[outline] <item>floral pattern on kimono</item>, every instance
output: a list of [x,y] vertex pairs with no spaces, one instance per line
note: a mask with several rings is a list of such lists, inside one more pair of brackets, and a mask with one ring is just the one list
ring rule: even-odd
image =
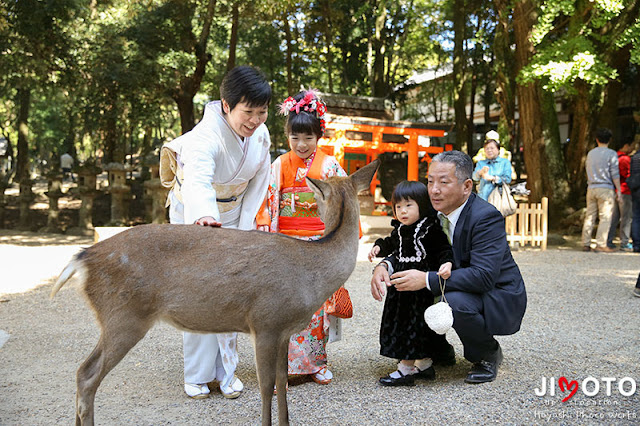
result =
[[[301,160],[295,153],[289,152],[277,158],[271,166],[271,180],[268,192],[268,208],[271,220],[270,231],[282,233],[298,238],[308,240],[320,239],[325,228],[319,218],[313,194],[306,184],[305,177],[324,180],[333,176],[348,176],[334,157],[325,154],[319,149],[306,160]],[[325,312],[331,301],[327,300],[319,310],[314,313],[308,326],[301,332],[292,336],[289,343],[288,358],[288,375],[305,375],[317,373],[327,364],[326,346],[329,335],[330,316]],[[284,218],[287,219],[288,226],[283,226]]]

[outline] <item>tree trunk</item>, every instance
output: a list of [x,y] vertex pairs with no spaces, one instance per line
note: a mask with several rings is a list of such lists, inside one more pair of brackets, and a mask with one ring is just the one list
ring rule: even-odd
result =
[[21,182],[30,177],[29,166],[29,152],[28,139],[29,133],[28,122],[31,98],[30,97],[31,93],[30,89],[20,88],[17,91],[18,117],[17,115],[18,132],[17,155],[16,181]]
[[[517,91],[519,111],[519,132],[524,150],[524,157],[527,174],[527,188],[531,191],[529,199],[537,202],[545,195],[543,179],[547,178],[543,168],[545,161],[545,148],[542,123],[542,111],[541,92],[537,82],[517,85]],[[537,18],[536,8],[531,0],[525,0],[516,2],[514,13],[514,31],[516,47],[515,53],[516,67],[517,72],[527,65],[534,53],[534,47],[530,40],[531,31]]]
[[293,48],[292,44],[293,42],[291,30],[289,23],[289,17],[288,12],[283,12],[283,26],[285,34],[286,46],[286,62],[287,84],[287,93],[291,96],[294,92],[294,88],[293,73],[292,68],[293,62],[292,58],[293,54]]
[[[519,132],[524,152],[524,157],[527,175],[527,187],[531,192],[529,198],[530,202],[539,202],[545,195],[549,200],[551,223],[555,221],[567,205],[568,187],[560,143],[554,97],[552,93],[547,93],[542,90],[538,81],[524,85],[520,84],[516,87],[520,117],[519,124]],[[530,0],[516,2],[514,13],[514,31],[516,47],[515,53],[516,69],[517,73],[528,64],[535,50],[530,40],[533,27],[537,19],[537,10],[534,3]]]
[[19,204],[20,204],[18,229],[25,230],[30,230],[31,225],[30,214],[30,205],[33,200],[33,191],[32,193],[29,165],[29,156],[28,135],[29,133],[28,122],[31,98],[31,89],[19,88],[17,92],[17,101],[19,106],[17,119],[18,127],[17,179],[20,186]]
[[467,101],[466,90],[467,82],[464,47],[466,19],[465,6],[464,0],[454,0],[454,10],[458,13],[454,13],[454,23],[453,21],[454,33],[453,66],[454,92],[455,127],[456,133],[455,149],[461,150],[467,152],[467,125],[466,106]]
[[611,129],[614,134],[613,141],[621,142],[621,138],[634,135],[618,134],[617,130],[618,104],[623,88],[622,80],[625,76],[629,67],[630,62],[631,44],[612,55],[610,65],[617,70],[618,78],[614,80],[610,80],[605,88],[604,97],[604,101],[598,117],[598,127],[605,127]]
[[377,7],[378,9],[375,21],[375,32],[372,42],[373,56],[372,79],[371,84],[372,96],[377,97],[381,97],[386,96],[387,92],[384,79],[385,62],[384,41],[385,24],[387,15],[387,9],[384,1],[380,1]]
[[545,158],[543,171],[548,175],[543,180],[543,191],[542,196],[547,196],[549,199],[549,213],[551,223],[558,223],[560,219],[565,217],[572,212],[567,212],[569,192],[569,184],[567,178],[567,171],[561,143],[556,107],[556,101],[553,93],[542,90],[542,108],[543,114],[542,118],[544,139],[545,143]]
[[519,149],[520,145],[516,143],[515,106],[515,89],[516,85],[515,80],[515,60],[514,53],[511,48],[509,15],[510,9],[506,0],[495,0],[494,2],[498,19],[494,47],[495,57],[496,83],[496,100],[500,106],[500,118],[499,129],[502,129],[501,135],[507,134],[509,139],[504,142],[512,149],[518,177],[522,173]]
[[322,0],[322,8],[324,21],[323,24],[324,29],[325,41],[327,51],[326,60],[327,64],[328,86],[329,92],[333,94],[333,77],[332,79],[333,69],[332,39],[330,13],[331,9],[328,0]]
[[579,78],[574,84],[577,93],[573,98],[572,107],[572,126],[570,136],[570,140],[567,151],[567,163],[570,186],[570,201],[574,203],[584,194],[586,187],[585,164],[586,156],[590,146],[595,144],[595,142],[590,144],[589,137],[595,126],[595,122],[592,112],[590,89],[589,85]]
[[177,104],[179,112],[182,132],[183,134],[187,132],[192,129],[195,125],[195,121],[193,99],[195,93],[188,92],[184,92],[173,98]]
[[171,91],[171,96],[177,104],[180,115],[181,129],[183,134],[192,129],[195,125],[193,98],[199,89],[206,70],[206,66],[211,59],[211,55],[207,53],[206,49],[211,25],[215,10],[216,0],[210,0],[207,7],[207,12],[202,27],[202,31],[194,49],[196,57],[196,65],[193,74],[185,77],[181,79],[179,86]]
[[104,111],[103,118],[105,120],[103,138],[104,157],[103,160],[104,164],[108,164],[112,162],[124,163],[125,156],[124,151],[124,147],[119,143],[121,134],[119,130],[118,121],[119,113],[118,109],[120,106],[117,101],[117,97],[113,95],[113,88],[106,87],[106,96],[109,101],[106,106]]
[[227,65],[227,72],[234,68],[236,64],[236,54],[238,38],[239,12],[239,7],[237,2],[234,2],[232,8],[232,23],[230,39],[229,48],[229,53]]
[[[467,143],[470,150],[472,145],[473,136],[475,132],[474,116],[475,114],[475,102],[477,86],[477,76],[474,70],[470,73],[470,84],[469,105],[470,105],[468,118],[467,135]],[[477,70],[477,63],[474,58],[472,68]],[[474,154],[470,152],[471,156]]]

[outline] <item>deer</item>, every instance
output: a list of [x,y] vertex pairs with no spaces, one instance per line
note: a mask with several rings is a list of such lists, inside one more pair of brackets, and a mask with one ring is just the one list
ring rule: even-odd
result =
[[98,343],[77,371],[76,425],[93,425],[95,395],[102,380],[146,334],[157,321],[164,321],[181,330],[206,333],[243,332],[252,336],[261,401],[261,421],[264,426],[272,423],[272,401],[276,385],[279,424],[288,425],[287,385],[288,343],[291,335],[299,332],[307,326],[312,316],[329,297],[345,283],[355,268],[359,241],[359,204],[356,193],[368,188],[379,165],[378,159],[347,177],[332,177],[324,181],[307,178],[307,184],[315,193],[319,214],[326,226],[321,239],[306,241],[275,233],[179,224],[152,224],[136,226],[86,248],[75,255],[61,273],[51,291],[51,299],[76,272],[80,282],[79,289],[94,312],[100,331]]

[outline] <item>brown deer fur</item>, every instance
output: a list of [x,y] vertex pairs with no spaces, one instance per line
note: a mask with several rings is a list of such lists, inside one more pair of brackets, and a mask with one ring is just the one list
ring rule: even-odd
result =
[[315,194],[321,216],[325,224],[325,235],[317,241],[303,241],[279,234],[189,225],[147,225],[137,226],[83,250],[64,269],[51,292],[52,298],[76,271],[81,277],[83,292],[95,312],[101,333],[97,346],[77,371],[76,425],[93,425],[95,394],[102,380],[143,337],[156,321],[163,320],[182,330],[210,333],[235,332],[250,333],[253,337],[257,371],[262,403],[262,424],[271,424],[271,405],[275,383],[277,387],[279,424],[289,424],[286,394],[288,341],[291,335],[305,328],[316,310],[347,280],[355,267],[358,248],[359,216],[358,191],[368,188],[380,162],[375,161],[346,178],[335,177],[323,181],[308,179],[308,184]]

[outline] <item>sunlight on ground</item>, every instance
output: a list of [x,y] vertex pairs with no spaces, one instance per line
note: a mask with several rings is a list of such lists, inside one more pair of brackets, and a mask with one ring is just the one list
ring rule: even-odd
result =
[[50,279],[55,278],[68,262],[74,254],[80,250],[80,246],[75,245],[61,246],[45,246],[37,247],[0,244],[0,258],[3,259],[2,276],[0,283],[0,296],[10,294],[25,292],[33,289],[42,284],[46,284]]

